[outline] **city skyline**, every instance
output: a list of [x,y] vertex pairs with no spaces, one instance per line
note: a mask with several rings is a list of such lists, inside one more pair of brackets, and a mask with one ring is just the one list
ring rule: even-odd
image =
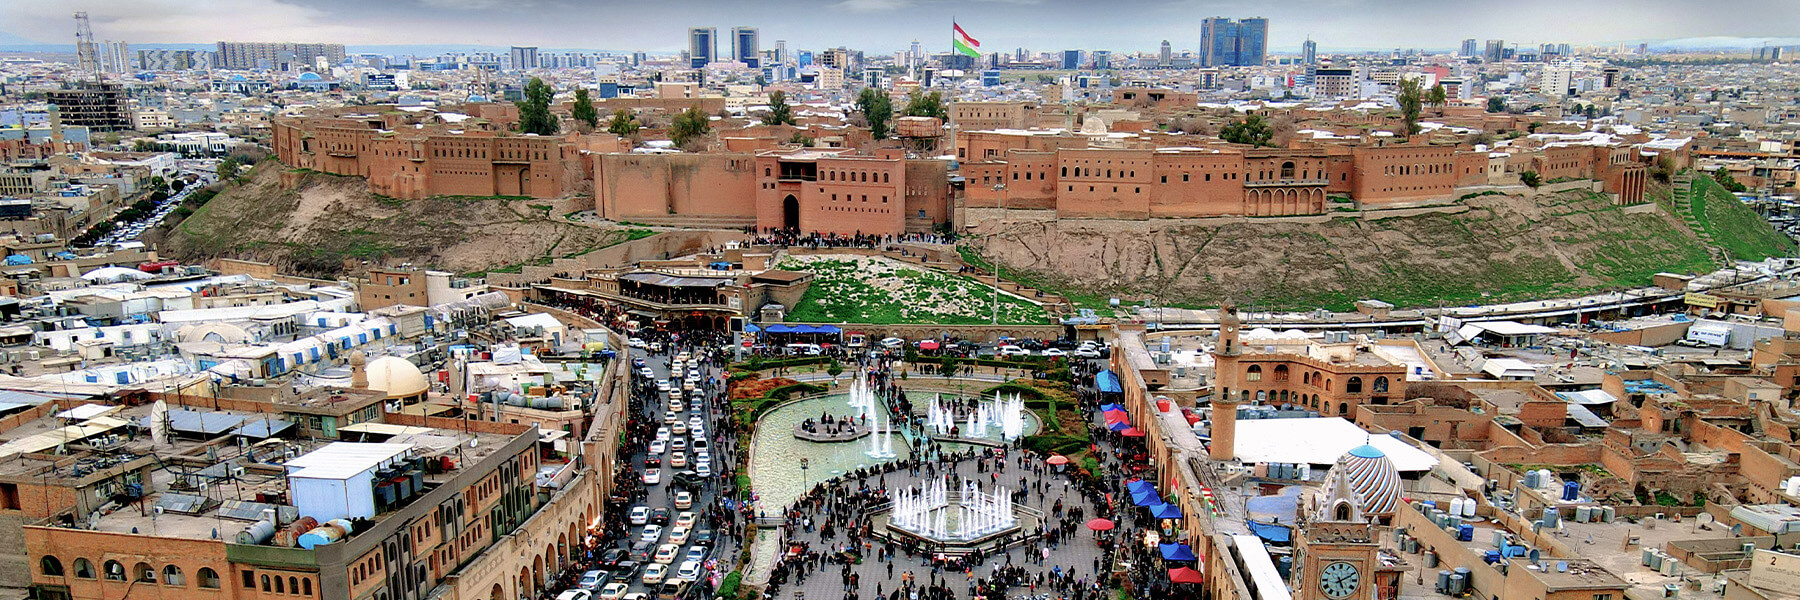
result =
[[[1,42],[68,44],[69,16],[76,9],[90,12],[97,37],[143,45],[249,41],[335,42],[353,46],[458,45],[676,53],[685,48],[690,27],[755,27],[768,39],[786,39],[799,47],[819,48],[846,45],[873,52],[903,51],[916,39],[930,52],[947,52],[949,23],[953,17],[995,50],[1024,47],[1046,51],[1073,48],[1153,53],[1162,39],[1172,40],[1177,52],[1199,50],[1203,18],[1269,18],[1268,51],[1295,54],[1309,37],[1325,52],[1415,48],[1456,50],[1465,38],[1504,39],[1510,44],[1568,43],[1586,45],[1717,37],[1774,37],[1800,30],[1800,5],[1754,0],[1720,0],[1699,14],[1680,0],[1604,0],[1572,6],[1547,0],[1527,0],[1499,7],[1490,3],[1354,0],[1281,0],[1259,3],[1225,0],[1131,1],[1128,9],[1091,14],[1080,4],[1058,0],[991,0],[953,5],[935,0],[835,0],[739,3],[705,0],[624,7],[611,3],[591,4],[567,0],[533,0],[505,4],[491,0],[420,0],[392,5],[371,5],[340,0],[257,0],[213,3],[196,12],[169,0],[76,3],[54,0],[0,7]],[[1519,14],[1553,15],[1557,18],[1521,20]],[[1756,10],[1754,23],[1732,16]],[[1146,14],[1172,13],[1175,18],[1144,18]],[[355,21],[338,18],[346,13],[364,15]],[[1634,19],[1615,18],[1627,9]]]

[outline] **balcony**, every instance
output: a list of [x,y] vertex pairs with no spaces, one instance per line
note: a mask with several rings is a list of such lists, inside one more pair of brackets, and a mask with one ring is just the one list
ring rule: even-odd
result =
[[1318,186],[1324,186],[1330,184],[1328,179],[1318,178],[1320,179],[1283,179],[1252,181],[1246,181],[1243,185],[1248,188],[1285,187]]

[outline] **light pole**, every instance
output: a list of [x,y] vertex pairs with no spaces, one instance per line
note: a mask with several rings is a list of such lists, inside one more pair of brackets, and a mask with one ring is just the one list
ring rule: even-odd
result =
[[809,458],[805,457],[801,457],[799,462],[803,475],[803,488],[809,481],[807,475],[807,471],[809,467]]
[[[993,267],[994,287],[991,322],[992,325],[997,325],[998,304],[1000,303],[1000,261],[996,258],[991,261]],[[1005,203],[1007,185],[1003,182],[992,185],[992,189],[997,193],[997,204],[1001,210],[1000,227],[1002,231],[1007,224],[1007,215]]]

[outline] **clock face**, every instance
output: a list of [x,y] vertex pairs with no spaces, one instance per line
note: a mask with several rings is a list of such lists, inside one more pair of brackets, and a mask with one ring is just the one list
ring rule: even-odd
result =
[[1345,562],[1334,562],[1324,567],[1321,572],[1320,589],[1328,598],[1346,598],[1355,593],[1359,587],[1360,581],[1360,574],[1358,569],[1355,565]]

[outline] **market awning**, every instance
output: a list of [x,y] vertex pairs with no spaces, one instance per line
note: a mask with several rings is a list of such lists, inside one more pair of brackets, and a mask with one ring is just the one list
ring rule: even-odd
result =
[[1286,543],[1291,541],[1291,528],[1278,524],[1266,524],[1253,521],[1246,521],[1247,525],[1254,534],[1264,540],[1277,543]]
[[636,283],[666,287],[699,287],[714,288],[728,285],[733,281],[727,278],[683,277],[650,272],[638,272],[620,276],[619,279]]
[[1095,378],[1096,386],[1101,393],[1122,393],[1122,386],[1117,375],[1109,369],[1099,371]]
[[1152,506],[1163,503],[1162,499],[1153,491],[1138,491],[1132,493],[1133,501],[1137,506]]
[[1158,545],[1162,556],[1165,560],[1186,561],[1196,560],[1196,557],[1188,545],[1176,543]]
[[1181,518],[1182,512],[1178,506],[1167,504],[1162,504],[1155,506],[1149,507],[1152,515],[1159,519],[1176,519]]

